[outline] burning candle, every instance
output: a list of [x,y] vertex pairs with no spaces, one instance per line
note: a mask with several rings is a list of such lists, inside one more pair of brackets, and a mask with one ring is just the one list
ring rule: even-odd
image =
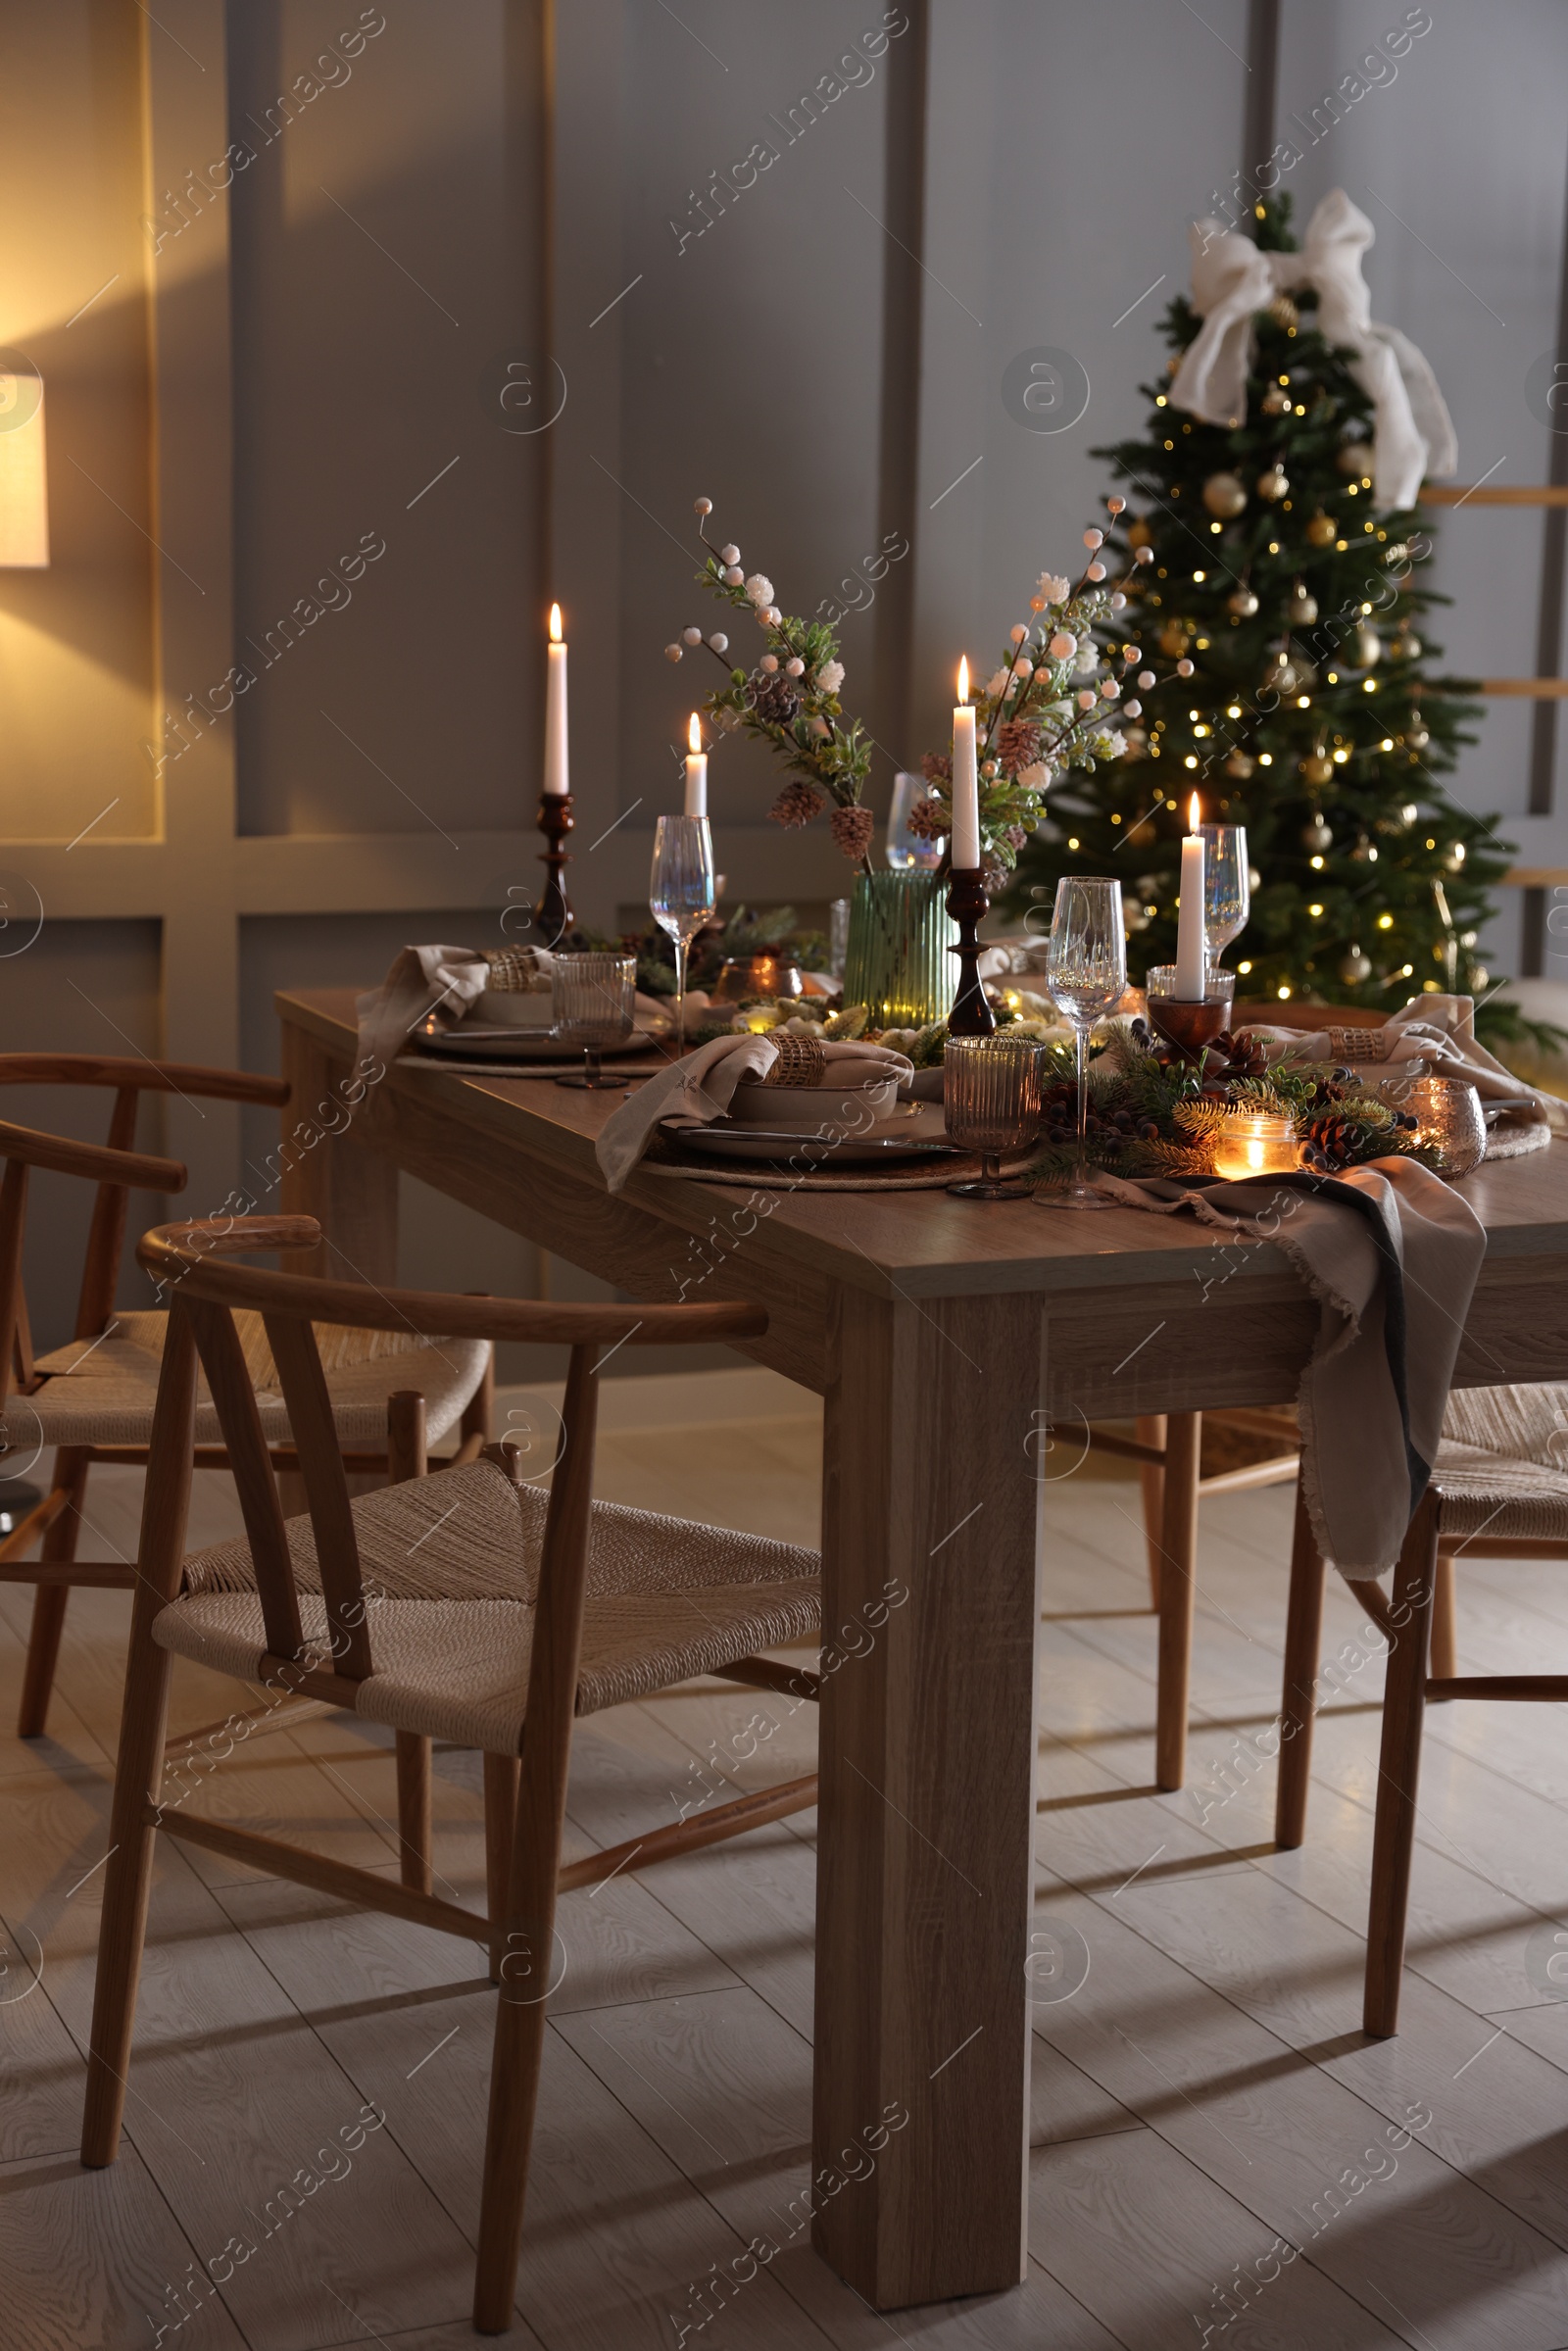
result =
[[1190,801],[1189,833],[1182,843],[1178,939],[1176,962],[1178,999],[1188,1002],[1202,1002],[1205,996],[1206,960],[1204,918],[1204,841],[1200,831],[1200,806],[1196,792]]
[[1233,1180],[1254,1175],[1290,1172],[1298,1162],[1293,1123],[1287,1116],[1232,1109],[1226,1113],[1214,1143],[1215,1174]]
[[684,764],[685,797],[684,813],[688,816],[708,816],[707,792],[708,755],[703,751],[699,715],[694,711],[690,716],[688,737],[689,753]]
[[553,603],[550,611],[543,791],[550,796],[564,796],[569,792],[566,646],[563,639],[561,607]]
[[951,860],[954,870],[974,870],[980,866],[976,711],[970,704],[967,659],[960,658],[957,675],[957,703],[954,712],[952,800],[953,817]]

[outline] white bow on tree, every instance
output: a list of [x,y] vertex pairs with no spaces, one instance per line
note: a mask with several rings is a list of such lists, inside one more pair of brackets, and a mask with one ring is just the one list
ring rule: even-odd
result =
[[1193,302],[1205,322],[1184,356],[1168,395],[1172,404],[1213,424],[1233,428],[1244,419],[1254,317],[1284,291],[1306,284],[1318,293],[1318,327],[1328,344],[1351,351],[1350,371],[1374,404],[1375,434],[1374,495],[1379,508],[1397,510],[1414,506],[1424,475],[1450,475],[1458,463],[1452,422],[1427,359],[1398,329],[1373,321],[1360,258],[1375,239],[1374,225],[1340,189],[1316,206],[1299,252],[1265,251],[1213,218],[1192,224]]

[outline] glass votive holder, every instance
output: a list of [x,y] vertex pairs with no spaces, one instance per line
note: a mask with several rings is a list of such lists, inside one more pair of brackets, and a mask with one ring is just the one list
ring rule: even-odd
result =
[[1196,1058],[1204,1047],[1229,1028],[1235,985],[1235,973],[1212,967],[1206,972],[1203,998],[1194,1001],[1178,995],[1176,965],[1152,967],[1147,973],[1145,985],[1150,1025],[1188,1058]]
[[1003,1034],[980,1037],[949,1037],[943,1054],[943,1098],[946,1134],[951,1142],[982,1156],[982,1176],[950,1184],[947,1190],[961,1197],[991,1200],[1028,1199],[1031,1188],[1017,1179],[1003,1179],[1000,1162],[1003,1154],[1023,1149],[1035,1141],[1041,1123],[1041,1048],[1035,1041]]
[[1294,1171],[1298,1164],[1294,1125],[1289,1116],[1239,1109],[1228,1110],[1214,1142],[1214,1163],[1216,1176],[1230,1181],[1257,1175],[1273,1175]]
[[1438,1148],[1441,1173],[1452,1176],[1465,1175],[1486,1157],[1487,1134],[1480,1097],[1474,1085],[1459,1078],[1431,1075],[1414,1080],[1400,1096],[1398,1107],[1416,1118],[1420,1139]]
[[557,1084],[596,1090],[625,1087],[625,1080],[605,1076],[600,1065],[603,1052],[624,1046],[634,1033],[636,956],[612,952],[588,951],[557,954],[552,967],[553,1037],[584,1051],[585,1070],[557,1078]]

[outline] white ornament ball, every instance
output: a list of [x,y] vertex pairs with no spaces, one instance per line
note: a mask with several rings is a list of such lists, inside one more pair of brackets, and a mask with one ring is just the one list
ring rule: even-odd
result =
[[1078,648],[1078,640],[1071,632],[1058,631],[1050,639],[1049,650],[1054,661],[1065,661],[1076,655]]
[[724,570],[723,579],[725,584],[732,587],[738,587],[744,584],[744,571],[738,564],[729,563]]
[[785,663],[786,673],[793,677],[798,677],[804,674],[805,668],[805,661],[799,657],[793,657]]
[[734,565],[740,563],[740,551],[735,545],[731,544],[720,549],[720,561],[727,565]]
[[1126,501],[1117,495],[1106,499],[1107,512],[1113,516],[1119,515],[1125,509]]
[[1082,710],[1086,711],[1094,710],[1097,706],[1098,698],[1093,692],[1086,689],[1080,691],[1076,698],[1078,708]]
[[1102,681],[1100,688],[1100,693],[1102,699],[1106,701],[1116,700],[1121,692],[1117,681],[1111,678],[1107,678]]
[[708,642],[710,646],[715,653],[722,655],[727,654],[729,643],[728,636],[721,632],[716,632],[709,637]]
[[1109,601],[1109,609],[1113,612],[1118,612],[1125,610],[1127,601],[1125,595],[1118,591],[1112,595]]
[[1153,550],[1147,546],[1140,546],[1135,552],[1135,562],[1142,566],[1153,563]]
[[1177,662],[1177,674],[1184,678],[1192,676],[1194,672],[1194,664],[1189,659],[1183,659]]
[[765,672],[771,674],[776,672],[779,666],[777,657],[769,653],[762,656],[759,664],[760,668]]
[[1095,560],[1086,568],[1086,576],[1089,580],[1097,582],[1103,580],[1106,574],[1104,564]]
[[1155,673],[1151,670],[1146,669],[1139,672],[1137,680],[1138,685],[1145,691],[1151,690],[1156,683]]
[[1011,642],[1017,645],[1022,643],[1028,634],[1027,628],[1022,624],[1014,624],[1009,632]]
[[704,517],[712,512],[712,501],[706,497],[699,497],[694,503],[694,512]]
[[1103,542],[1103,533],[1097,528],[1092,527],[1083,533],[1083,543],[1086,548],[1092,551],[1101,547]]
[[702,642],[702,632],[698,626],[689,626],[682,630],[682,642],[689,647],[695,647]]
[[1122,707],[1127,717],[1136,718],[1141,716],[1143,705],[1138,698],[1129,698]]
[[683,657],[683,649],[677,642],[666,646],[664,650],[665,658],[673,662],[678,662]]
[[764,624],[775,627],[781,624],[782,614],[779,608],[771,605],[762,610],[759,616]]

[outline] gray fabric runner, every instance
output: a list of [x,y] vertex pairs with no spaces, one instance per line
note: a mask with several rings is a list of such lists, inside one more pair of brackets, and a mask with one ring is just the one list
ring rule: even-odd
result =
[[1187,1209],[1204,1223],[1281,1249],[1321,1307],[1319,1336],[1298,1389],[1304,1497],[1324,1558],[1350,1577],[1378,1576],[1391,1568],[1431,1476],[1460,1338],[1487,1246],[1485,1230],[1465,1200],[1440,1178],[1410,1159],[1388,1157],[1329,1179],[1302,1173],[1182,1190],[1163,1181],[1134,1182],[1096,1172],[1094,1185],[1120,1202],[1168,1215]]

